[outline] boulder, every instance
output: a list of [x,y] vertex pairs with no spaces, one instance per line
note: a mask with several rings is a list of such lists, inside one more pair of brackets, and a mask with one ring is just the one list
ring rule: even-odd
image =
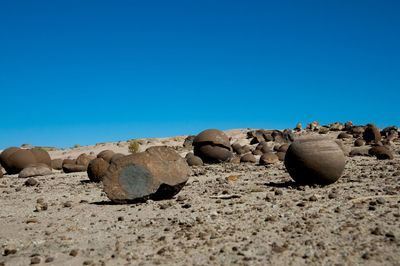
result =
[[292,143],[290,142],[294,141],[294,136],[291,130],[287,129],[283,130],[285,131],[274,130],[271,135],[274,139],[275,142],[280,143]]
[[351,133],[355,139],[356,138],[362,137],[363,134],[365,130],[365,127],[363,126],[353,126],[351,130]]
[[332,183],[339,179],[345,167],[345,161],[344,154],[342,150],[335,141],[321,136],[305,136],[307,137],[302,137],[294,141],[287,151],[286,154],[284,164],[290,175],[297,183],[304,184],[320,184],[324,185]]
[[52,174],[52,170],[51,169],[47,164],[41,163],[34,163],[36,164],[31,164],[27,166],[21,171],[19,173],[19,178],[25,178],[37,176],[43,176]]
[[41,163],[45,164],[50,167],[51,167],[51,159],[49,153],[45,150],[41,148],[34,148],[30,150],[34,155],[37,163]]
[[215,129],[209,129],[202,132],[196,136],[193,142],[194,150],[194,155],[200,157],[204,162],[209,163],[218,163],[222,162],[229,161],[232,156],[231,147],[228,137],[222,131]]
[[116,160],[125,156],[124,154],[120,153],[116,153],[111,157],[110,162],[111,163]]
[[369,153],[369,148],[365,146],[361,147],[357,147],[352,149],[349,154],[350,157],[357,156],[370,156]]
[[101,158],[95,158],[89,162],[87,169],[87,173],[90,181],[94,182],[98,182],[102,181],[106,171],[110,164],[103,159]]
[[283,144],[278,148],[277,152],[281,152],[286,153],[287,149],[289,148],[290,144]]
[[87,153],[83,153],[79,155],[76,160],[76,164],[78,165],[82,165],[86,167],[88,167],[89,164],[91,160],[95,159],[96,157],[89,155],[85,154]]
[[375,143],[379,142],[382,138],[380,132],[380,131],[375,125],[370,123],[371,124],[367,124],[364,132],[363,133],[363,138],[366,142],[367,143]]
[[279,161],[284,161],[284,160],[286,153],[287,152],[277,152],[276,155],[278,157]]
[[27,166],[27,165],[36,163],[36,158],[34,154],[29,150],[19,149],[10,155],[7,159],[8,163],[9,162],[8,166],[3,167],[7,169],[7,173],[10,174],[16,174],[18,173]]
[[53,159],[51,162],[51,168],[58,170],[62,170],[63,159]]
[[264,153],[260,150],[255,149],[255,150],[252,151],[252,154],[255,155],[261,155]]
[[271,152],[269,153],[264,153],[260,158],[259,163],[262,165],[266,165],[273,164],[279,161],[279,159],[277,155]]
[[299,132],[302,130],[302,125],[299,121],[294,129],[294,131]]
[[87,171],[87,167],[83,165],[71,164],[63,164],[63,169],[64,173],[81,172],[83,172]]
[[343,132],[339,134],[337,138],[340,139],[349,139],[353,137],[353,136],[347,133]]
[[67,164],[76,164],[76,159],[64,159],[62,165]]
[[105,160],[106,162],[110,163],[112,157],[115,153],[113,151],[109,150],[104,150],[100,152],[97,156],[97,158],[101,158]]
[[369,155],[376,156],[377,159],[382,160],[390,160],[394,158],[394,156],[392,152],[387,147],[383,146],[375,146],[371,148],[370,147],[369,152],[368,150]]
[[0,154],[0,162],[2,166],[6,171],[8,173],[13,172],[11,168],[11,163],[9,160],[10,155],[11,155],[15,152],[21,149],[17,147],[10,147],[6,149]]
[[344,126],[344,130],[347,132],[351,132],[352,129],[354,125],[353,124],[351,121],[346,121],[348,122],[345,122]]
[[244,155],[240,158],[240,162],[247,163],[256,163],[257,160],[256,159],[254,155],[250,153],[248,153]]
[[189,166],[199,166],[203,165],[203,160],[199,157],[195,155],[191,152],[190,152],[188,153],[187,153],[185,157],[186,161]]
[[121,158],[112,163],[108,168],[103,179],[104,190],[109,198],[114,202],[123,203],[150,198],[155,199],[164,199],[171,198],[180,191],[187,181],[190,170],[189,166],[183,158],[172,149],[164,146],[158,146],[149,148],[144,152],[132,154]]
[[186,137],[183,143],[183,147],[190,149],[192,148],[193,144],[193,140],[194,140],[196,136],[194,135],[188,135],[190,136]]
[[354,142],[354,146],[359,147],[364,146],[366,142],[364,142],[366,141],[360,138],[358,139]]

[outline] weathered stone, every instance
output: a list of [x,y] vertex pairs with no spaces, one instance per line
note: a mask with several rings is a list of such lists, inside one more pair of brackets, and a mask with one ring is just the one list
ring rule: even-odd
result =
[[271,135],[274,139],[275,142],[280,143],[292,143],[290,142],[294,141],[294,136],[290,129],[285,129],[283,132],[278,130],[274,130]]
[[8,174],[16,174],[18,173],[28,165],[31,164],[36,163],[36,159],[34,154],[29,150],[28,150],[21,149],[17,150],[8,157],[7,160],[9,164],[7,165],[3,165],[3,166],[7,171]]
[[344,127],[345,125],[344,129],[345,131],[350,132],[351,132],[351,131],[353,127],[353,123],[351,121],[347,121],[346,123],[345,121]]
[[264,153],[260,150],[255,149],[255,150],[252,151],[252,154],[255,155],[261,155]]
[[277,152],[276,155],[278,157],[279,161],[284,161],[284,160],[286,153],[287,152]]
[[240,162],[247,163],[256,163],[257,160],[256,159],[253,154],[249,153],[248,153],[244,155],[240,158]]
[[366,142],[364,142],[366,141],[362,139],[358,139],[354,142],[354,146],[359,147],[364,146]]
[[85,172],[87,169],[87,167],[83,165],[71,164],[63,164],[63,170],[65,173],[80,172]]
[[364,146],[362,147],[358,147],[351,150],[349,154],[351,157],[354,156],[369,156],[369,148]]
[[189,136],[185,138],[183,145],[183,147],[190,149],[192,148],[193,144],[193,140],[194,140],[196,136],[194,135],[189,135]]
[[95,157],[91,155],[87,155],[86,153],[81,153],[83,154],[80,154],[76,160],[75,164],[82,165],[87,167],[89,165],[90,161],[97,157]]
[[286,153],[287,149],[289,148],[290,144],[286,143],[287,144],[283,144],[278,148],[277,152],[282,152]]
[[335,123],[329,124],[329,130],[332,131],[340,131],[344,129],[345,127],[342,123],[336,122]]
[[380,141],[381,140],[381,136],[380,131],[374,124],[367,124],[365,130],[363,134],[363,139],[368,143],[376,143]]
[[299,132],[302,130],[302,125],[299,121],[294,129],[294,131]]
[[348,139],[353,137],[353,136],[347,133],[346,133],[343,132],[339,134],[337,138],[340,139]]
[[362,137],[363,134],[365,130],[365,127],[363,126],[353,126],[351,130],[351,134],[352,134],[354,138]]
[[62,165],[67,164],[76,164],[76,159],[64,159]]
[[116,153],[111,157],[110,162],[111,163],[116,160],[122,157],[127,156],[121,153]]
[[49,153],[45,150],[41,148],[34,148],[29,150],[34,154],[37,163],[42,163],[48,165],[50,168],[51,166],[51,159]]
[[63,159],[53,159],[51,162],[51,168],[58,170],[62,170]]
[[113,151],[109,150],[104,150],[100,152],[97,156],[97,158],[101,158],[105,160],[106,162],[110,163],[112,157],[115,153]]
[[110,164],[103,159],[101,158],[96,158],[92,160],[91,160],[87,168],[87,173],[90,181],[94,182],[98,182],[102,181],[106,171]]
[[21,171],[19,173],[19,178],[24,178],[38,176],[43,176],[52,174],[52,171],[48,165],[43,163],[35,163],[27,166]]
[[166,147],[151,147],[144,152],[132,154],[121,158],[112,163],[107,170],[103,180],[104,190],[109,198],[114,202],[125,203],[131,201],[150,198],[155,199],[162,199],[171,198],[180,191],[187,181],[190,169],[185,160],[176,153],[173,149]]
[[385,160],[390,160],[394,158],[394,156],[393,154],[387,147],[383,146],[374,146],[369,150],[369,154],[378,158],[376,159]]
[[20,150],[20,148],[16,147],[10,147],[6,149],[0,154],[0,162],[2,166],[3,166],[7,173],[13,172],[12,171],[12,169],[10,169],[11,165],[11,163],[9,160],[10,155],[11,155],[18,150]]
[[318,133],[321,134],[325,134],[329,133],[329,128],[324,126],[323,126],[319,128]]
[[286,153],[285,160],[285,165],[292,178],[297,182],[303,184],[329,184],[335,182],[341,175],[345,166],[345,161],[343,152],[335,141],[319,136],[308,136],[306,137],[302,137],[293,142]]
[[185,158],[189,166],[202,166],[203,164],[203,162],[201,158],[197,156],[196,156],[192,153],[188,153]]
[[211,163],[217,163],[227,161],[229,161],[232,156],[231,148],[230,144],[229,139],[222,131],[215,129],[209,129],[202,132],[197,135],[193,142],[194,150],[194,154],[199,157],[204,161],[202,162]]
[[259,164],[263,165],[273,164],[279,161],[279,159],[277,155],[271,152],[269,153],[264,153],[260,158]]
[[305,128],[311,131],[317,131],[319,130],[321,126],[319,125],[319,121],[313,121],[315,122],[308,123],[307,127]]

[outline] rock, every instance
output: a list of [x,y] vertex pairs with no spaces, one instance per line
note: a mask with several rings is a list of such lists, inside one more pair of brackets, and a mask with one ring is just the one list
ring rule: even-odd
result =
[[229,161],[232,156],[231,148],[230,144],[229,139],[222,131],[215,129],[209,129],[202,132],[197,135],[193,142],[194,150],[194,154],[199,157],[204,161],[202,162],[211,163],[217,163],[227,161]]
[[365,130],[363,134],[363,139],[368,143],[375,143],[379,142],[382,138],[380,132],[380,130],[373,124],[367,124]]
[[38,184],[38,181],[36,179],[32,178],[28,178],[25,182],[25,185],[28,186],[34,186]]
[[76,160],[74,159],[64,159],[62,163],[62,165],[67,164],[76,164]]
[[42,163],[48,165],[50,168],[51,166],[51,159],[49,153],[45,150],[41,148],[34,148],[30,150],[34,155],[36,159],[36,163]]
[[346,133],[343,132],[339,134],[337,138],[340,139],[348,139],[353,137],[353,136],[347,133]]
[[313,121],[315,122],[308,123],[306,129],[307,129],[311,131],[317,131],[319,130],[321,126],[319,125],[319,121]]
[[101,158],[107,162],[110,163],[112,157],[115,153],[113,151],[109,150],[104,150],[100,152],[97,156],[97,158]]
[[351,130],[351,134],[352,134],[354,138],[362,137],[363,134],[365,130],[365,127],[363,126],[353,126]]
[[86,167],[88,167],[89,164],[91,160],[95,159],[96,157],[89,155],[85,154],[87,153],[83,153],[79,155],[76,160],[76,164],[78,165],[82,165]]
[[263,152],[260,150],[255,149],[252,153],[254,155],[263,155]]
[[369,156],[369,148],[367,147],[357,147],[359,148],[355,148],[350,151],[349,156]]
[[17,150],[13,153],[7,158],[8,165],[3,165],[3,166],[6,170],[8,174],[16,174],[18,173],[27,166],[27,165],[36,163],[36,159],[34,154],[29,150],[20,149],[18,150]]
[[1,167],[0,170],[0,178],[3,178],[3,171]]
[[80,172],[84,172],[87,171],[87,167],[83,165],[71,164],[65,164],[64,163],[63,168],[64,173]]
[[293,142],[287,151],[286,154],[284,163],[286,168],[291,176],[297,183],[304,184],[321,184],[323,185],[335,182],[341,175],[345,166],[345,161],[343,152],[336,142],[327,138],[316,136],[305,136],[307,137],[302,137]]
[[275,142],[280,143],[292,143],[290,142],[294,141],[294,136],[290,129],[285,129],[283,132],[278,130],[274,130],[271,135],[274,139]]
[[232,143],[232,148],[235,153],[239,154],[239,155],[243,153],[242,145],[238,143],[234,143],[233,145]]
[[278,149],[277,151],[280,152],[282,152],[286,153],[287,149],[289,148],[290,144],[282,144]]
[[244,155],[240,158],[240,162],[247,163],[256,163],[257,160],[256,159],[253,154],[249,153],[248,153]]
[[24,178],[38,176],[43,176],[52,174],[52,170],[50,168],[47,164],[40,163],[37,163],[29,165],[22,170],[19,174],[19,178]]
[[20,148],[16,147],[10,147],[6,149],[0,154],[0,162],[2,166],[3,166],[7,173],[9,173],[11,169],[10,170],[11,164],[11,163],[9,160],[10,155],[11,155],[18,150],[20,150]]
[[344,129],[345,127],[342,123],[336,122],[335,123],[329,124],[329,130],[332,131],[340,131]]
[[329,133],[329,128],[324,126],[322,128],[321,126],[318,132],[320,134],[325,134]]
[[53,159],[51,162],[51,167],[54,169],[58,170],[62,170],[63,159]]
[[294,129],[294,131],[299,132],[302,130],[302,126],[300,122],[299,121]]
[[354,142],[354,146],[359,147],[364,146],[366,142],[364,142],[366,141],[362,139],[358,139]]
[[201,158],[197,156],[196,156],[192,153],[188,153],[185,158],[186,158],[186,160],[189,166],[202,166],[203,164],[203,162]]
[[347,132],[351,132],[351,131],[353,127],[353,123],[350,121],[346,121],[348,122],[345,122],[344,126],[344,130]]
[[103,159],[101,158],[96,158],[91,161],[90,162],[87,168],[87,173],[90,181],[94,182],[98,182],[102,181],[106,171],[110,164]]
[[193,144],[193,140],[194,140],[196,136],[194,135],[189,135],[189,136],[185,138],[183,145],[183,147],[190,149],[192,148]]
[[124,154],[120,153],[116,153],[111,157],[110,162],[111,163],[116,160],[125,156]]
[[103,180],[104,190],[109,198],[115,202],[123,203],[135,200],[151,198],[154,199],[163,199],[170,198],[177,194],[187,182],[190,169],[185,160],[176,153],[173,149],[163,146],[149,148],[144,152],[132,154],[124,157],[112,163],[107,170]]
[[394,158],[394,156],[392,152],[387,148],[384,146],[375,146],[368,150],[369,155],[376,156],[378,160],[379,159],[381,160],[385,160],[389,159],[390,160]]
[[278,157],[279,161],[284,161],[284,160],[286,153],[287,152],[277,152],[276,155]]
[[262,165],[274,164],[275,163],[279,161],[279,160],[278,156],[271,152],[269,153],[264,153],[261,157],[259,163]]

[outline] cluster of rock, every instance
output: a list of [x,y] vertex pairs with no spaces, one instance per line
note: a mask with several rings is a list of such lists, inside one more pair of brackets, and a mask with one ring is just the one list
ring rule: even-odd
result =
[[[8,174],[17,174],[21,177],[52,174],[52,169],[62,170],[66,173],[86,171],[91,182],[103,182],[105,192],[112,201],[119,202],[128,202],[150,198],[155,199],[169,198],[178,193],[187,181],[190,171],[189,166],[200,166],[206,163],[257,163],[261,165],[270,165],[282,161],[293,180],[300,184],[319,184],[324,185],[332,183],[339,179],[343,172],[345,165],[345,156],[375,156],[379,159],[393,159],[393,151],[389,148],[398,137],[398,128],[394,126],[379,130],[373,123],[362,126],[354,125],[350,121],[343,124],[336,122],[322,127],[318,122],[312,122],[303,130],[300,123],[292,130],[248,130],[246,140],[238,140],[231,145],[231,141],[225,133],[216,129],[209,129],[201,132],[197,135],[187,137],[183,144],[185,149],[193,150],[183,158],[171,148],[164,146],[157,146],[149,148],[143,152],[126,155],[108,150],[102,151],[96,156],[81,154],[75,159],[51,159],[47,151],[39,148],[23,149],[11,146],[0,154],[0,162]],[[338,132],[337,141],[318,134],[326,134],[330,131]],[[349,153],[343,143],[351,143],[355,146]],[[320,133],[310,136],[310,132]]]

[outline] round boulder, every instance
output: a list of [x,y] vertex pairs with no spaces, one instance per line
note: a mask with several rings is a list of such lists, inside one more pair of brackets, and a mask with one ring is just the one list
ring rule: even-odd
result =
[[90,181],[94,182],[98,182],[102,181],[106,171],[110,164],[103,159],[101,158],[96,158],[92,160],[89,162],[87,170],[88,176]]
[[366,141],[362,139],[358,139],[354,142],[354,146],[359,147],[364,146],[366,142],[364,142]]
[[382,138],[380,132],[380,130],[373,124],[367,124],[364,132],[363,133],[363,139],[368,143],[375,143],[379,142]]
[[190,172],[190,168],[184,159],[172,149],[164,146],[157,146],[146,149],[146,151],[129,155],[121,158],[112,163],[108,168],[103,179],[104,190],[109,198],[114,202],[123,203],[150,198],[155,199],[163,199],[170,198],[177,194],[186,183]]
[[394,158],[393,154],[389,149],[384,146],[375,146],[368,150],[369,155],[377,156],[376,157],[377,159],[382,160],[390,160]]
[[279,159],[277,155],[271,152],[269,153],[264,153],[260,158],[259,164],[260,163],[262,165],[267,165],[276,163],[280,160]]
[[9,160],[10,155],[11,155],[15,152],[21,149],[17,147],[10,147],[6,149],[0,154],[0,162],[2,166],[3,166],[7,173],[13,172],[12,171],[12,169],[10,169],[11,165],[11,163]]
[[256,159],[254,155],[250,153],[248,153],[244,155],[240,158],[240,162],[247,163],[256,163],[257,160]]
[[336,142],[330,139],[319,136],[305,136],[307,137],[302,137],[294,141],[286,152],[285,161],[284,161],[286,168],[291,176],[297,183],[304,184],[320,184],[325,185],[335,182],[341,175],[345,166],[345,160],[343,152]]
[[188,153],[185,157],[186,160],[189,166],[202,166],[203,164],[203,162],[200,157],[196,156],[192,153]]
[[28,165],[33,164],[37,162],[36,159],[35,155],[30,151],[32,150],[19,149],[13,153],[7,158],[8,164],[5,168],[7,167],[7,173],[10,174],[16,174],[18,173]]
[[79,155],[76,160],[76,164],[78,165],[82,165],[86,167],[89,165],[90,161],[94,159],[96,157],[89,155],[85,154],[87,153],[83,153]]
[[231,147],[228,137],[222,131],[215,129],[208,129],[198,134],[193,141],[194,151],[194,155],[200,157],[204,162],[209,163],[218,163],[222,162],[229,161],[232,156]]
[[112,157],[115,153],[113,151],[109,150],[104,150],[100,152],[97,156],[97,158],[101,158],[105,160],[106,162],[110,163]]
[[51,159],[49,154],[46,150],[39,148],[33,148],[29,150],[34,154],[37,163],[47,164],[46,165],[50,167],[51,167]]

